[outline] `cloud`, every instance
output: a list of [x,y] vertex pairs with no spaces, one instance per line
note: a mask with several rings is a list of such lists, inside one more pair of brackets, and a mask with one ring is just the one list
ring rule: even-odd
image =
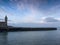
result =
[[52,17],[47,17],[42,20],[45,22],[59,22],[60,20],[56,19]]
[[51,7],[46,11],[47,10],[43,11],[45,13],[45,17],[47,14],[47,16],[51,16],[56,17],[54,16],[59,17],[60,17],[60,3],[59,5],[55,5]]
[[[29,9],[29,12],[25,14],[26,15],[22,17],[20,22],[28,22],[26,23],[31,22],[36,22],[37,17],[38,15],[36,14],[40,13],[35,9],[31,7],[29,7],[28,11]],[[18,18],[18,20],[19,20],[19,19]]]
[[10,0],[10,3],[14,4],[13,3],[22,9],[23,9],[27,6],[31,6],[32,4],[33,7],[38,9],[38,8],[42,6],[40,5],[45,5],[47,2],[47,0]]
[[[20,22],[34,22],[34,23],[45,23],[45,22],[58,22],[59,20],[55,19],[56,18],[48,17],[48,16],[57,16],[57,15],[60,15],[60,11],[59,10],[60,10],[59,6],[60,7],[60,5],[57,6],[54,6],[50,8],[48,10],[45,10],[45,12],[44,12],[44,9],[43,10],[38,8],[38,7],[41,7],[42,3],[43,5],[46,4],[47,2],[46,0],[45,1],[44,0],[10,0],[10,4],[13,5],[13,2],[16,7],[13,6],[11,6],[14,7],[16,10],[14,10],[12,9],[12,10],[8,10],[6,11],[6,9],[8,9],[7,7],[4,9],[4,7],[2,7],[2,9],[0,9],[0,14],[4,15],[7,14],[9,16],[9,19],[12,19],[14,22],[20,23]],[[15,14],[13,12],[17,12]],[[46,18],[44,18],[44,16],[46,16]],[[44,6],[42,8],[44,8]],[[9,9],[11,9],[11,7]],[[10,5],[8,6],[9,7]],[[9,12],[9,11],[11,11]],[[18,15],[16,16],[16,15]],[[21,15],[23,15],[21,16]],[[11,18],[11,17],[13,17]],[[18,17],[16,18],[16,17]],[[38,9],[39,9],[39,10]],[[18,12],[18,13],[17,13]],[[22,13],[22,14],[21,13]],[[59,17],[59,16],[58,16]],[[43,17],[43,18],[42,18]]]

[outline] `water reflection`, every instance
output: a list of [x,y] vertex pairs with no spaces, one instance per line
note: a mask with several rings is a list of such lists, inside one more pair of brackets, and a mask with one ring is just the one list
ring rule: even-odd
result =
[[0,32],[0,45],[7,45],[7,33],[5,32]]

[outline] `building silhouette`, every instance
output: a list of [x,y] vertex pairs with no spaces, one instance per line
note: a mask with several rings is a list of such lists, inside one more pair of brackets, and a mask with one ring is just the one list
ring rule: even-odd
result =
[[5,17],[5,21],[0,22],[0,28],[6,28],[7,26],[7,19],[8,19],[6,15]]

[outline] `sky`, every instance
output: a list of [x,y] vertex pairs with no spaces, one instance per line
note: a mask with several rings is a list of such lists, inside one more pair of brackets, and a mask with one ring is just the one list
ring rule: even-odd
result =
[[[39,26],[37,27],[44,26],[53,26],[51,25],[55,26],[59,26],[60,22],[60,0],[0,0],[0,19],[4,19],[4,18],[7,14],[8,20],[8,24],[10,25],[19,26],[28,26],[26,27],[31,26]],[[20,24],[21,25],[19,25],[19,24]]]

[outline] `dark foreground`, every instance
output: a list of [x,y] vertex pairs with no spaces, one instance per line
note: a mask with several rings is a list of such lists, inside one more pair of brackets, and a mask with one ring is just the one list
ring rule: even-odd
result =
[[46,31],[53,30],[57,30],[57,28],[48,27],[50,28],[46,27],[48,28],[28,28],[16,27],[12,27],[10,28],[0,28],[0,32],[2,32],[7,31],[5,32],[14,31]]

